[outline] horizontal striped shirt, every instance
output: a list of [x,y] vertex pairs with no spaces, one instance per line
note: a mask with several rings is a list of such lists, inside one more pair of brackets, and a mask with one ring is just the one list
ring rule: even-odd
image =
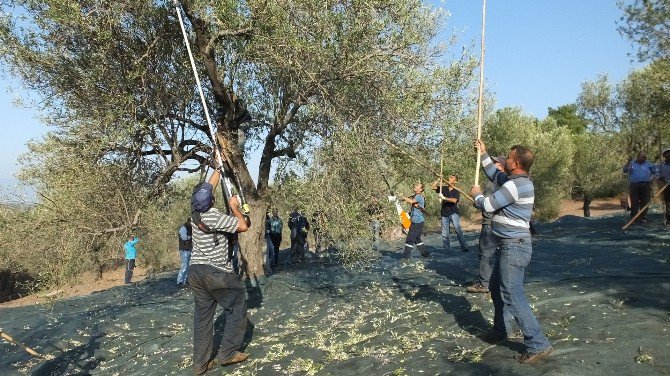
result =
[[228,247],[230,235],[236,232],[238,225],[238,218],[225,214],[215,208],[210,208],[209,210],[201,214],[201,221],[211,229],[217,231],[218,245],[215,242],[215,233],[203,233],[195,224],[192,228],[193,247],[191,256],[190,265],[200,264],[201,265],[209,265],[227,272],[233,272],[232,264],[228,258]]
[[[476,207],[486,213],[494,213],[492,220],[492,233],[498,237],[509,239],[527,238],[531,236],[530,231],[530,223],[534,202],[534,184],[527,174],[507,175],[507,181],[494,193],[486,196],[479,194],[474,198]],[[482,161],[484,171],[490,180],[499,182],[503,180],[500,174],[504,174],[497,169],[488,154],[483,154]]]

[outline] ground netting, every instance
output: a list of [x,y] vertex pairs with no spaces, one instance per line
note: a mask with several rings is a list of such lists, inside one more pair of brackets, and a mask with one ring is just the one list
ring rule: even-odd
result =
[[[556,351],[544,364],[533,366],[516,364],[512,356],[525,348],[518,340],[492,346],[477,339],[492,323],[492,305],[486,294],[467,294],[462,285],[475,279],[478,264],[476,252],[441,252],[441,237],[437,234],[426,236],[426,243],[434,258],[422,259],[416,253],[411,261],[399,260],[401,241],[383,246],[378,259],[366,269],[348,270],[329,262],[327,258],[314,258],[300,265],[288,265],[261,283],[260,288],[249,290],[250,322],[244,347],[252,355],[247,362],[217,370],[212,374],[259,375],[659,375],[670,374],[670,230],[662,225],[660,213],[649,214],[650,222],[621,231],[625,215],[590,219],[566,216],[553,223],[539,225],[532,260],[526,272],[526,294]],[[0,341],[0,374],[71,375],[191,375],[193,301],[189,290],[176,288],[174,273],[135,284],[47,305],[1,309],[0,328],[35,350],[53,357],[49,362],[32,357],[18,347]],[[465,234],[471,249],[476,249],[478,232]]]

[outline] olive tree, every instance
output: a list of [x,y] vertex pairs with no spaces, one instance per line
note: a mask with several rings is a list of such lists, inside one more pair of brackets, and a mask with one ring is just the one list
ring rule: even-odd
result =
[[[278,160],[296,158],[329,136],[336,127],[383,112],[388,120],[397,109],[410,110],[421,104],[414,99],[419,90],[430,90],[420,98],[431,97],[430,87],[411,85],[441,57],[441,47],[432,43],[444,21],[443,15],[417,0],[350,1],[284,1],[270,2],[257,0],[216,2],[185,0],[179,3],[208,105],[217,124],[216,135],[210,135],[195,87],[172,1],[125,0],[116,1],[38,0],[13,0],[0,3],[0,35],[2,58],[10,71],[43,96],[40,108],[58,131],[68,135],[68,142],[76,147],[92,144],[83,157],[92,162],[126,160],[131,180],[135,174],[147,174],[146,191],[158,196],[178,171],[196,172],[209,161],[215,136],[228,169],[237,177],[251,207],[252,229],[241,237],[241,251],[248,278],[263,274],[263,219],[269,203],[271,168]],[[248,166],[249,154],[260,151],[259,175],[254,183]]]

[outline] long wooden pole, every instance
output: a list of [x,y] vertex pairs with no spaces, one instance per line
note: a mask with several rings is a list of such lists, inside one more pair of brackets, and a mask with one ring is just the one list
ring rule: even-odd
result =
[[[441,143],[440,151],[441,155],[440,168],[440,175],[443,175],[444,155],[444,151],[443,146]],[[441,197],[443,196],[442,187],[443,185],[441,177],[439,180],[439,191],[440,201],[442,201],[442,199]]]
[[[481,140],[483,111],[483,97],[484,75],[485,46],[485,30],[486,8],[486,0],[483,0],[482,13],[481,47],[479,87],[478,110],[478,117],[477,140]],[[479,185],[479,180],[481,160],[481,154],[477,151],[476,167],[474,185]]]
[[[652,201],[650,200],[644,207],[639,210],[637,214],[626,223],[622,228],[624,230],[630,226],[644,211],[646,209],[651,205]],[[656,194],[651,197],[656,197],[662,193],[670,184],[670,183],[666,183]]]
[[0,337],[12,344],[16,345],[22,348],[31,355],[40,358],[45,359],[49,359],[50,357],[40,354],[34,350],[27,346],[15,340],[10,336],[4,332],[0,331]]
[[459,192],[466,198],[474,203],[474,199],[467,193],[454,185],[449,183],[448,180],[444,178],[441,173],[439,173],[432,168],[421,161],[417,158],[412,155],[390,141],[384,138],[383,141],[392,147],[411,158],[413,160],[426,169],[431,172],[437,177],[447,182],[447,184],[455,189]]

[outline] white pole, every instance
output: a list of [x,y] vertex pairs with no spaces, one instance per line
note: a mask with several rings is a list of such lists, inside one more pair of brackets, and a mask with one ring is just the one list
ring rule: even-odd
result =
[[[478,117],[477,140],[481,140],[483,109],[483,97],[484,75],[485,44],[485,30],[486,8],[486,0],[483,0],[482,13],[482,21],[481,44],[480,71],[479,89],[478,108]],[[481,160],[481,154],[477,150],[477,158],[474,185],[479,185],[479,180]]]

